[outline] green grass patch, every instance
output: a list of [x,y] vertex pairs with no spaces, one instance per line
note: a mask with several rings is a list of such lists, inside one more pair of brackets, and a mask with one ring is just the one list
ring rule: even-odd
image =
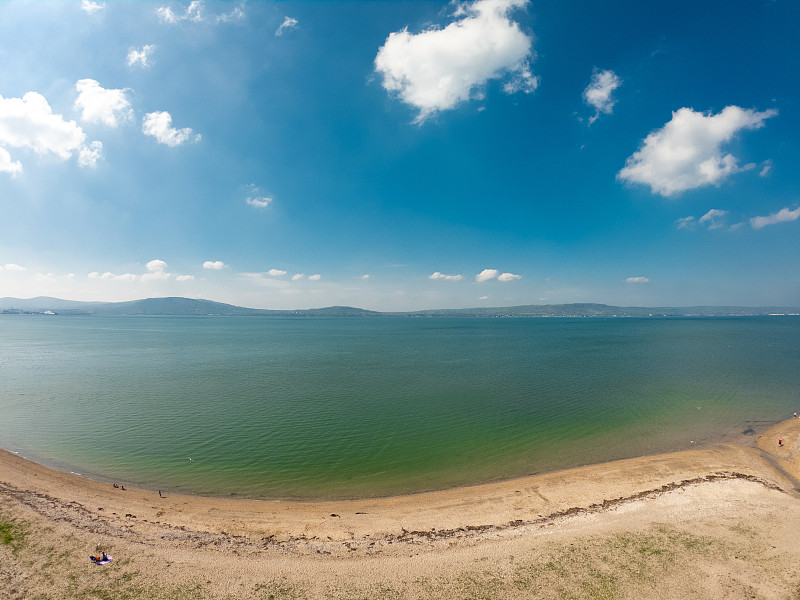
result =
[[25,544],[28,533],[28,529],[25,523],[19,520],[4,515],[0,513],[0,542],[6,546],[10,546],[13,553],[16,554]]

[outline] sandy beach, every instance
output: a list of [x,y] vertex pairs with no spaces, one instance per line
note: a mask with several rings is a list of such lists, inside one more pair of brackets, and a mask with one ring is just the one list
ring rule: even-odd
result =
[[[295,502],[194,497],[141,489],[122,489],[44,467],[0,450],[0,596],[11,599],[52,598],[209,598],[799,598],[800,591],[800,419],[789,419],[739,443],[606,463],[496,483],[390,498],[319,502]],[[109,566],[95,566],[88,560],[98,547],[115,558]]]

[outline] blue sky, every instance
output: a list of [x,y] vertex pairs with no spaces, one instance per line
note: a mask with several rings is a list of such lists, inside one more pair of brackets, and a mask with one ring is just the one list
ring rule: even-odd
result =
[[386,310],[581,302],[627,305],[800,305],[800,52],[796,51],[800,4],[793,1],[568,1],[487,0],[474,2],[3,2],[0,11],[0,296],[112,301],[180,295],[261,308],[301,308],[343,305]]

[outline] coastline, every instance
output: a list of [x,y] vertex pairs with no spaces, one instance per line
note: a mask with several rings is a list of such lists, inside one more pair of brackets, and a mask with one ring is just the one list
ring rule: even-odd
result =
[[[0,450],[0,516],[27,526],[30,552],[51,541],[71,539],[70,557],[52,568],[87,578],[87,587],[102,574],[87,568],[87,556],[99,542],[116,560],[109,572],[129,583],[129,590],[148,589],[146,597],[164,597],[182,585],[198,590],[197,598],[338,597],[456,597],[500,585],[497,597],[527,597],[519,582],[543,580],[538,596],[548,597],[548,571],[535,570],[539,579],[514,574],[523,560],[533,565],[571,548],[619,542],[620,535],[650,535],[669,545],[670,536],[695,534],[716,520],[716,538],[726,549],[744,535],[750,544],[783,541],[775,565],[788,561],[783,574],[762,572],[765,567],[755,555],[745,571],[757,573],[765,586],[772,580],[777,589],[800,589],[800,544],[795,533],[800,525],[800,419],[788,419],[769,428],[750,444],[721,444],[706,448],[621,460],[492,483],[405,496],[338,501],[279,501],[196,497],[133,488],[125,490],[45,467]],[[0,546],[0,587],[11,598],[28,598],[49,586],[38,573],[7,546]],[[612,569],[607,574],[627,595],[641,583]],[[577,586],[597,581],[590,572],[588,581],[573,573]],[[706,571],[718,558],[703,556]],[[683,552],[695,565],[699,557]],[[716,597],[747,597],[743,596],[711,593]],[[659,564],[667,578],[670,568]]]

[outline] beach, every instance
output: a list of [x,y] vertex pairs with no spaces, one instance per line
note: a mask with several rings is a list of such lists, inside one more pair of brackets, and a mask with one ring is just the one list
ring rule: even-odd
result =
[[[280,501],[199,497],[112,485],[49,469],[2,450],[0,459],[0,595],[12,599],[47,598],[562,598],[798,598],[800,587],[800,419],[789,419],[736,443],[610,462],[494,483],[412,495],[340,501]],[[88,560],[99,548],[114,557],[111,565],[95,566]]]

